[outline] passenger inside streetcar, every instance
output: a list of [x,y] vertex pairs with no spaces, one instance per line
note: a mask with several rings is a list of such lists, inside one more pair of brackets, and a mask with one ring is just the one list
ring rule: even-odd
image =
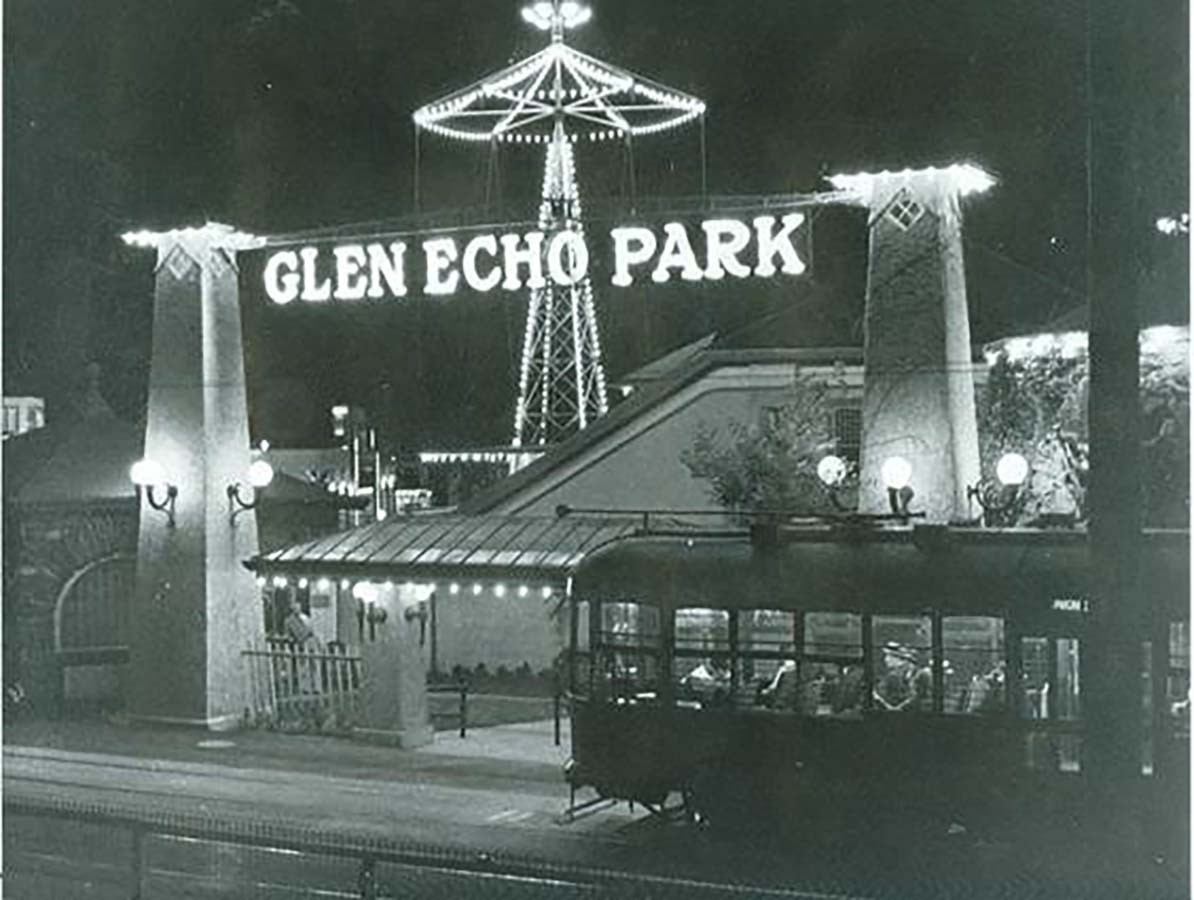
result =
[[890,642],[883,647],[883,672],[877,677],[873,693],[877,709],[887,711],[930,710],[932,703],[932,673],[930,668],[921,664],[915,651],[898,643]]
[[731,681],[730,673],[723,660],[717,657],[712,657],[700,663],[681,679],[681,687],[692,698],[698,700],[705,706],[725,705],[729,700]]

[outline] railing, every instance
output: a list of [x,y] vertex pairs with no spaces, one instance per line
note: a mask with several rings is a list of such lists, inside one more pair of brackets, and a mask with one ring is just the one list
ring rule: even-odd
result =
[[362,679],[361,657],[342,644],[333,641],[324,648],[268,637],[263,645],[243,651],[249,674],[250,714],[253,722],[278,727],[301,727],[307,730],[346,730],[354,724]]
[[[428,701],[428,706],[432,720],[454,719],[457,724],[460,738],[466,738],[468,719],[468,697],[470,689],[468,682],[463,680],[456,682],[447,682],[435,683],[429,681],[427,685]],[[438,708],[433,699],[436,695],[449,695],[458,694],[458,703],[451,709]]]

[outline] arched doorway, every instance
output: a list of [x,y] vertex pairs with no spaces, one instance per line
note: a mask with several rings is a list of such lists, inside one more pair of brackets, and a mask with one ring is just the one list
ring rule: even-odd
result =
[[122,701],[122,673],[128,658],[128,619],[135,579],[136,559],[132,554],[116,553],[87,563],[72,573],[62,586],[55,601],[53,623],[54,651],[63,672],[63,699],[68,702],[110,705]]

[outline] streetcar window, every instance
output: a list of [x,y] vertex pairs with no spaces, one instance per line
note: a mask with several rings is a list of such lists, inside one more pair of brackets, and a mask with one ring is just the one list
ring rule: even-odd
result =
[[[1021,715],[1028,718],[1073,722],[1081,717],[1080,672],[1080,641],[1071,637],[1023,637],[1021,641],[1020,703]],[[1038,730],[1027,734],[1027,762],[1030,767],[1073,772],[1081,772],[1082,738],[1080,734],[1057,730]]]
[[800,666],[799,690],[797,700],[799,712],[806,715],[849,717],[861,715],[864,688],[863,669],[861,664],[847,664],[803,661]]
[[1169,627],[1169,659],[1166,690],[1171,728],[1174,736],[1188,739],[1190,735],[1190,658],[1189,623],[1184,621],[1173,621]]
[[675,611],[675,646],[676,650],[692,650],[704,652],[729,652],[729,613],[725,610],[701,608],[684,608]]
[[1026,637],[1021,640],[1021,700],[1020,707],[1022,716],[1026,718],[1039,719],[1049,718],[1049,644],[1048,638],[1038,637]]
[[646,646],[657,647],[660,639],[659,615],[656,607],[632,602],[602,602],[601,607],[601,638],[604,643],[631,646]]
[[586,601],[581,600],[575,602],[576,629],[575,634],[577,651],[588,651],[590,647],[590,604]]
[[773,703],[773,691],[767,692],[775,684],[781,669],[787,660],[789,669],[794,665],[796,614],[790,611],[766,609],[740,610],[738,617],[736,704],[745,707],[769,706],[776,708],[782,705]]
[[765,653],[791,656],[794,650],[795,616],[793,612],[776,610],[756,609],[739,612],[738,648],[745,653]]
[[873,616],[871,627],[874,672],[873,683],[874,708],[880,711],[931,711],[933,704],[932,647],[931,623],[928,616]]
[[1064,720],[1074,720],[1080,718],[1079,641],[1073,638],[1058,638],[1056,667],[1057,685],[1055,717]]
[[673,683],[678,703],[705,706],[729,705],[733,682],[729,660],[730,642],[729,613],[725,610],[706,608],[683,608],[675,611],[674,631]]
[[944,711],[948,714],[987,714],[1003,711],[1007,703],[1004,625],[1002,618],[982,616],[947,616],[942,619],[944,696]]
[[861,616],[850,613],[822,612],[809,612],[804,615],[804,654],[811,656],[861,658],[863,654]]
[[660,642],[659,612],[654,606],[622,601],[601,603],[601,627],[596,669],[603,681],[603,689],[618,702],[640,702],[654,699],[658,683],[658,655]]

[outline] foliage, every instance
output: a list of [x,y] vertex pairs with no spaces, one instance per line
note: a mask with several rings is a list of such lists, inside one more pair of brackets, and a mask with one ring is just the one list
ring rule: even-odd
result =
[[[1041,523],[1058,516],[1085,518],[1088,440],[1088,361],[1085,353],[1062,342],[1040,341],[1028,352],[1009,353],[1007,347],[1000,348],[991,362],[985,386],[977,394],[977,412],[982,472],[993,473],[1000,455],[1012,451],[1022,454],[1030,464],[1030,477],[1013,506],[987,517],[990,523],[1003,525]],[[732,511],[791,510],[812,513],[827,511],[826,495],[815,472],[819,459],[834,449],[824,387],[806,378],[797,382],[788,401],[760,425],[732,421],[720,428],[703,422],[681,459],[694,477],[708,479],[711,496],[723,507]],[[1162,340],[1142,339],[1140,362],[1143,521],[1152,527],[1189,527],[1189,374],[1188,335],[1174,329]]]
[[997,524],[1027,523],[1048,515],[1071,515],[1080,520],[1084,515],[1085,496],[1086,414],[1086,362],[1083,356],[1064,353],[1056,346],[1044,352],[1014,360],[1002,351],[989,368],[987,382],[978,399],[977,412],[982,472],[992,473],[1000,456],[1011,451],[1022,454],[1029,463],[1031,473],[1017,506],[1007,512],[1008,520]]
[[723,429],[708,423],[700,423],[691,446],[681,453],[681,460],[695,478],[708,479],[711,497],[723,507],[734,511],[787,510],[805,512],[824,512],[827,504],[825,492],[815,472],[819,459],[834,449],[824,385],[801,376],[783,406],[769,410],[765,421],[753,426],[732,420]]
[[[1024,503],[1014,521],[1024,525],[1050,513],[1074,513],[1080,520],[1085,514],[1085,457],[1089,441],[1087,417],[1088,361],[1084,353],[1067,353],[1057,344],[1013,357],[1001,349],[990,368],[987,383],[978,400],[978,418],[983,472],[992,472],[1000,455],[1013,450],[1026,456],[1033,472],[1023,493]],[[1142,449],[1142,496],[1144,524],[1157,527],[1187,527],[1189,518],[1189,387],[1188,340],[1174,332],[1164,341],[1143,340],[1140,355],[1140,398]]]

